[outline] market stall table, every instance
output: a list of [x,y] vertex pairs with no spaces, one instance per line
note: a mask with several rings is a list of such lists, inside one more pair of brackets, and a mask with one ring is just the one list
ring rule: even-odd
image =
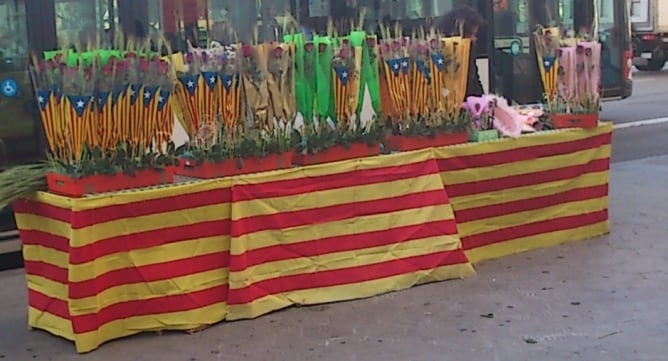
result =
[[569,129],[492,142],[424,150],[258,174],[75,199],[43,193],[14,205],[24,247],[29,293],[29,325],[74,341],[79,352],[91,351],[106,341],[144,331],[193,329],[222,321],[254,317],[295,304],[311,304],[367,297],[410,287],[418,284],[470,276],[475,273],[470,263],[531,249],[595,237],[610,231],[607,212],[611,124],[604,124],[595,129]]

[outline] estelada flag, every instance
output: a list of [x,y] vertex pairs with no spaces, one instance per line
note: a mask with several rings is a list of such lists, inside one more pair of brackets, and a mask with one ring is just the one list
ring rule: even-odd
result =
[[132,144],[137,145],[140,143],[140,139],[142,132],[142,122],[141,122],[143,110],[142,105],[139,101],[141,94],[142,84],[131,84],[129,88],[129,115],[130,139],[132,140]]
[[351,95],[351,90],[349,86],[351,77],[350,70],[344,66],[333,66],[333,84],[335,108],[336,121],[341,122],[348,122],[353,114],[349,114],[348,107],[348,102]]
[[200,123],[196,93],[198,86],[200,74],[193,74],[195,75],[190,75],[179,77],[179,80],[181,87],[178,88],[178,95],[186,127],[186,131],[192,136],[200,129]]
[[99,91],[96,98],[97,102],[97,112],[96,116],[97,124],[97,131],[101,146],[107,150],[112,150],[115,146],[116,136],[113,121],[113,103],[112,99],[113,95],[112,92],[106,91]]
[[82,156],[85,143],[92,148],[97,142],[97,135],[96,128],[93,123],[91,117],[92,109],[92,96],[85,96],[67,95],[65,97],[66,101],[62,102],[68,125],[68,130],[70,137],[70,142],[75,160],[80,160]]
[[153,140],[155,135],[158,121],[158,114],[156,101],[156,97],[159,91],[158,86],[144,86],[142,94],[142,107],[143,116],[141,119],[141,128],[142,132],[140,138],[143,145],[148,148]]
[[172,92],[167,89],[160,89],[157,99],[157,108],[156,110],[157,114],[156,141],[159,145],[158,149],[163,149],[160,146],[170,141],[173,132],[174,124],[174,118],[173,109],[171,105],[171,98]]
[[238,123],[240,115],[240,75],[238,74],[231,75],[227,74],[220,74],[220,81],[222,89],[221,91],[220,102],[221,111],[227,130],[231,129]]
[[198,104],[200,104],[201,114],[206,122],[210,124],[214,124],[217,118],[219,111],[217,92],[218,78],[218,74],[214,72],[203,72],[201,78],[202,83],[197,89]]
[[128,91],[129,85],[125,84],[114,89],[112,93],[111,103],[113,116],[114,142],[126,142],[131,139],[130,119],[129,108],[130,104],[129,100]]
[[46,138],[51,152],[55,153],[59,147],[58,127],[56,115],[57,111],[55,105],[57,102],[53,93],[51,90],[39,90],[37,93],[37,97],[40,114],[45,132]]

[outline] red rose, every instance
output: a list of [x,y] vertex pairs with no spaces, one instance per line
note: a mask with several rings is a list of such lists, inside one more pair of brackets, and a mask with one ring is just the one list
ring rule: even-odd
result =
[[274,56],[277,58],[281,58],[283,55],[284,49],[282,47],[278,46],[279,47],[274,48]]
[[141,59],[139,63],[139,70],[142,72],[147,72],[149,68],[149,63],[147,59]]
[[390,50],[390,46],[386,43],[381,43],[380,49],[381,51],[381,53],[385,54],[389,52]]
[[395,40],[396,41],[393,41],[392,45],[392,49],[395,50],[395,51],[400,49],[401,48],[401,44],[400,42]]
[[160,59],[160,57],[156,54],[154,55],[153,56],[151,60],[154,61],[159,61]]
[[168,72],[169,68],[169,63],[165,61],[161,61],[159,62],[158,63],[158,69],[160,73],[165,74]]
[[557,57],[562,57],[563,53],[563,50],[561,49],[557,49],[556,54]]
[[55,55],[53,59],[54,59],[55,62],[61,62],[61,60],[63,56],[63,54],[61,53],[59,53]]
[[203,63],[206,63],[208,60],[209,56],[207,52],[202,52],[201,57]]
[[401,41],[402,46],[407,46],[408,44],[408,38],[404,37],[403,38],[402,36]]
[[319,46],[319,52],[322,53],[326,51],[327,49],[327,44],[324,43],[320,43]]
[[372,37],[367,37],[366,39],[366,43],[369,48],[372,48],[376,46],[376,39]]
[[58,67],[57,62],[52,59],[50,60],[48,60],[47,63],[49,69],[52,70],[56,69]]
[[576,49],[576,53],[579,54],[583,54],[584,52],[584,47],[582,45],[578,45]]
[[350,44],[349,39],[343,39],[342,42],[342,46],[343,46],[347,47],[351,45]]
[[186,56],[186,62],[188,63],[192,63],[194,60],[193,54],[191,53],[187,53]]
[[113,70],[113,69],[112,65],[108,64],[104,66],[103,66],[102,70],[104,75],[106,75],[107,76],[112,74]]
[[349,57],[351,52],[347,48],[343,48],[339,50],[339,54],[338,54],[340,58],[345,59]]
[[310,53],[311,52],[314,50],[314,44],[310,42],[304,45],[305,51]]
[[118,60],[116,56],[110,56],[108,62],[112,64],[115,64],[117,61]]
[[430,46],[433,48],[437,48],[438,46],[438,40],[434,38],[433,37],[430,41]]
[[252,55],[252,46],[248,44],[243,44],[242,47],[242,55],[245,57],[251,57]]
[[136,58],[136,53],[132,52],[128,52],[126,56],[131,59]]
[[39,71],[44,71],[46,68],[46,63],[41,61],[37,63],[37,67]]

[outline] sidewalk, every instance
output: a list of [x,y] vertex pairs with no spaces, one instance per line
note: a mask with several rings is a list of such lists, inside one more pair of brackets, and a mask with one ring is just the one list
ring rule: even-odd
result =
[[476,266],[479,275],[462,281],[443,282],[365,300],[285,310],[254,320],[220,324],[198,334],[170,333],[161,336],[146,334],[108,343],[88,355],[76,355],[73,344],[42,332],[27,330],[25,284],[22,270],[0,272],[0,283],[4,287],[0,301],[0,360],[22,361],[37,360],[67,361],[72,360],[138,361],[143,360],[188,361],[281,361],[318,360],[403,361],[482,360],[517,361],[586,360],[653,361],[664,359],[668,332],[668,244],[665,240],[668,229],[668,189],[665,185],[668,178],[668,156],[613,164],[611,187],[611,212],[612,234],[606,237],[510,257]]

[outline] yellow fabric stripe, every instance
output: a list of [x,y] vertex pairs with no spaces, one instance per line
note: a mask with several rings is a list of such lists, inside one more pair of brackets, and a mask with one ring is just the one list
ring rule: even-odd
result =
[[433,158],[431,148],[418,151],[401,153],[372,157],[363,158],[352,161],[345,161],[313,165],[285,170],[264,173],[260,173],[244,176],[243,179],[238,179],[245,184],[260,184],[268,182],[306,178],[337,174],[359,170],[366,170],[397,166],[426,161]]
[[554,144],[585,139],[612,132],[613,123],[602,123],[597,128],[587,129],[571,129],[530,134],[514,139],[508,138],[493,142],[483,143],[469,143],[458,145],[439,148],[434,148],[434,154],[437,159],[465,156],[491,153],[527,147]]
[[73,299],[69,301],[70,312],[72,316],[77,316],[96,313],[105,308],[116,304],[130,301],[145,300],[158,297],[165,297],[186,294],[205,290],[219,286],[226,286],[228,281],[228,272],[227,268],[216,269],[216,270],[158,281],[137,283],[118,286],[105,290],[92,297],[77,299]]
[[462,184],[478,181],[482,181],[517,175],[528,174],[544,171],[557,170],[566,167],[586,164],[594,160],[603,159],[610,157],[611,146],[607,145],[598,148],[564,155],[542,158],[526,161],[503,164],[488,167],[471,169],[465,169],[442,173],[442,179],[447,189],[447,185]]
[[50,280],[40,276],[28,274],[26,276],[28,288],[30,290],[36,291],[45,295],[52,298],[58,299],[64,301],[68,301],[69,295],[68,290],[68,286],[64,284]]
[[264,199],[256,199],[248,201],[238,202],[234,204],[233,220],[254,216],[279,214],[287,211],[296,211],[321,208],[355,202],[360,202],[385,199],[423,192],[439,190],[444,189],[438,175],[432,174],[424,176],[395,181],[343,188],[331,189],[296,195]]
[[40,246],[32,245],[23,245],[23,257],[25,261],[42,262],[68,270],[69,265],[69,255],[70,254],[53,249]]
[[438,236],[401,243],[334,253],[269,262],[254,266],[240,272],[230,272],[229,289],[239,289],[263,281],[287,276],[306,274],[371,265],[388,261],[431,254],[438,252],[457,250],[461,248],[461,240],[455,236]]
[[227,307],[223,304],[217,304],[190,311],[135,317],[126,319],[113,321],[102,326],[98,330],[76,336],[76,348],[77,352],[82,353],[89,352],[97,348],[102,344],[108,341],[144,332],[167,330],[193,330],[203,326],[215,324],[221,321],[225,318]]
[[465,252],[471,263],[477,263],[510,255],[537,249],[541,249],[578,241],[595,238],[606,234],[610,232],[610,227],[609,220],[592,225],[571,229],[564,230],[511,240],[504,242],[469,250]]
[[157,213],[138,217],[126,218],[104,223],[97,224],[92,226],[73,230],[70,237],[70,242],[72,247],[81,247],[93,244],[101,240],[107,239],[124,235],[130,232],[135,233],[161,230],[167,227],[177,227],[188,226],[197,223],[229,219],[231,208],[228,203],[214,205],[175,211],[164,213]]
[[112,271],[130,268],[136,268],[161,263],[171,262],[221,252],[229,251],[229,236],[216,236],[206,238],[196,239],[144,249],[132,250],[120,253],[112,254],[98,258],[93,261],[87,263],[76,265],[70,265],[70,282],[80,282],[90,280]]
[[539,185],[534,185],[497,191],[450,198],[450,202],[456,211],[487,206],[516,201],[527,200],[560,193],[575,189],[607,184],[609,179],[609,171],[599,172],[586,174],[574,179],[569,179],[552,182]]
[[446,266],[434,269],[353,284],[314,289],[296,291],[280,294],[266,296],[251,303],[242,305],[229,305],[227,320],[234,320],[254,318],[272,311],[298,304],[303,305],[350,300],[370,297],[385,293],[394,292],[422,284],[453,279],[460,279],[476,275],[473,267],[469,264]]
[[30,230],[41,231],[53,235],[67,239],[69,239],[71,229],[69,224],[50,218],[30,214],[19,213],[15,214],[16,221],[21,230]]
[[56,195],[45,192],[37,192],[32,198],[33,200],[51,205],[76,211],[81,211],[116,205],[120,205],[149,200],[159,199],[169,197],[194,193],[223,188],[229,188],[232,184],[232,179],[228,178],[220,179],[191,182],[151,189],[145,189],[138,191],[121,192],[110,195],[102,195],[79,198],[70,198]]
[[395,212],[348,219],[321,224],[274,230],[265,230],[243,236],[232,240],[230,252],[233,255],[239,255],[251,250],[284,244],[290,244],[338,236],[343,236],[357,232],[369,232],[386,230],[390,228],[422,224],[428,221],[437,221],[454,219],[452,208],[448,205],[438,205],[416,209],[412,209]]
[[29,326],[41,329],[70,341],[74,341],[75,337],[73,331],[71,322],[58,316],[54,315],[50,313],[41,311],[32,307],[28,307],[28,322]]
[[480,220],[458,224],[460,236],[463,237],[491,232],[531,223],[546,221],[557,218],[586,214],[606,209],[608,205],[608,197],[604,197],[591,200],[565,203],[537,210],[526,211],[498,217],[488,218]]

